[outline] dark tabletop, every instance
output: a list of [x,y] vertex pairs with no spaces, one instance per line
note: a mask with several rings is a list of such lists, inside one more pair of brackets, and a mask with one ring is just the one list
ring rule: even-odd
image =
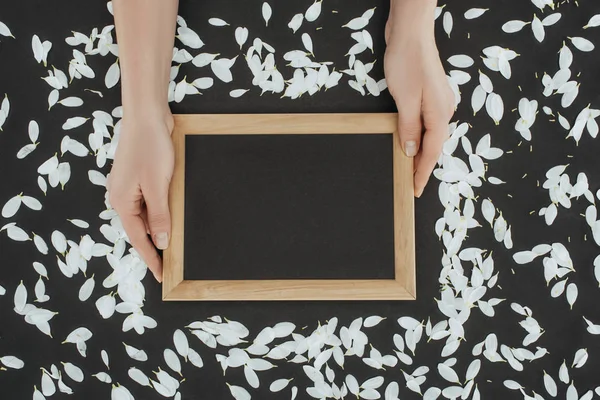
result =
[[[600,348],[596,334],[600,333],[599,285],[595,267],[600,231],[590,207],[600,186],[598,144],[591,121],[577,144],[557,119],[562,115],[571,127],[587,123],[575,123],[583,108],[599,109],[599,50],[587,51],[579,36],[599,45],[600,27],[583,28],[600,7],[594,0],[561,2],[560,7],[539,9],[533,1],[448,1],[436,22],[437,42],[445,68],[462,99],[453,120],[459,127],[445,149],[446,155],[416,206],[417,300],[409,302],[280,302],[162,303],[161,288],[126,251],[117,220],[106,209],[103,178],[110,170],[111,160],[98,167],[94,151],[81,158],[60,148],[66,134],[91,150],[87,135],[100,128],[91,122],[120,105],[119,85],[107,90],[103,78],[116,57],[111,54],[86,56],[96,78],[74,79],[59,97],[78,96],[85,102],[81,107],[48,106],[47,69],[33,58],[32,35],[52,42],[47,64],[67,72],[74,48],[64,41],[74,31],[86,34],[114,23],[105,2],[33,1],[0,4],[0,17],[16,38],[0,36],[0,95],[7,94],[11,107],[0,134],[0,208],[20,192],[41,201],[42,209],[33,211],[23,203],[15,215],[0,216],[0,226],[15,223],[0,231],[0,367],[0,398],[27,399],[43,384],[48,398],[69,398],[67,394],[48,389],[59,381],[42,374],[55,366],[78,399],[129,399],[123,386],[137,399],[160,399],[172,384],[158,369],[181,381],[178,391],[182,399],[228,399],[242,387],[256,399],[287,399],[296,385],[299,399],[325,398],[333,385],[351,387],[356,378],[363,398],[391,398],[397,382],[401,399],[420,399],[418,391],[434,398],[438,387],[448,399],[462,395],[458,386],[476,387],[483,399],[520,399],[519,385],[528,396],[552,397],[554,381],[559,398],[577,399],[599,386]],[[180,13],[206,44],[190,54],[218,53],[227,58],[243,54],[255,36],[275,47],[275,61],[286,80],[294,73],[282,58],[288,50],[302,49],[301,33],[310,33],[317,61],[332,61],[338,71],[348,68],[347,51],[355,42],[349,29],[340,27],[370,8],[377,7],[367,27],[374,40],[374,55],[367,50],[356,57],[365,63],[376,61],[369,75],[378,81],[383,78],[384,26],[389,6],[385,1],[323,0],[321,16],[314,22],[304,22],[296,35],[286,26],[295,14],[304,12],[312,1],[271,2],[273,14],[267,28],[262,18],[260,1],[181,1]],[[386,90],[380,96],[362,95],[349,86],[346,74],[336,87],[292,100],[252,87],[252,76],[242,55],[232,68],[233,82],[226,84],[215,78],[214,86],[171,106],[173,113],[392,112],[396,107]],[[573,53],[569,91],[578,84],[579,93],[570,107],[561,106],[561,94],[543,95],[542,75],[556,75],[563,41]],[[478,69],[492,80],[494,96],[501,96],[505,113],[497,126],[484,107],[474,117],[470,99],[479,84]],[[65,188],[49,186],[45,196],[38,185],[38,167],[55,155],[72,170]],[[510,61],[510,79],[487,67],[483,50],[491,46],[513,50],[519,55]],[[537,116],[528,143],[515,129],[520,99],[537,100]],[[529,23],[519,33],[503,33],[502,25],[511,20],[542,19],[558,11],[563,17],[554,24],[545,19],[545,38],[538,42]],[[214,77],[209,67],[183,63],[175,80]],[[39,123],[39,146],[23,159],[16,158],[19,150],[30,142],[27,129],[32,119]],[[256,372],[261,383],[256,390],[252,368],[262,369],[259,361],[243,362],[241,348],[277,367]],[[567,165],[564,173],[574,186],[550,178],[551,191],[543,187],[551,167]],[[88,268],[69,278],[69,266],[58,267],[66,259],[61,237],[60,232],[70,241],[68,263]],[[162,384],[151,388],[132,381],[132,366]],[[46,267],[45,302],[35,301],[40,269],[37,261]],[[249,28],[249,39],[241,53],[233,35],[237,26]],[[84,371],[82,383],[68,377],[62,362],[71,363]],[[465,68],[456,67],[446,60],[455,55],[468,55],[475,63]],[[34,232],[48,244],[47,254],[41,254],[33,240],[18,241],[20,235],[34,239]],[[64,131],[63,124],[70,117],[90,118],[81,127]],[[148,361],[133,360],[123,343],[145,351]],[[294,378],[283,391],[272,393],[268,387],[276,380]],[[203,360],[202,368],[181,343],[182,334]],[[489,206],[488,198],[495,209],[494,230],[481,211]],[[548,206],[559,211],[549,225],[539,211]],[[484,178],[468,175],[482,159],[486,164]],[[467,20],[465,12],[476,7],[490,9],[477,18]],[[489,133],[492,147],[503,150],[501,158],[482,148]],[[223,27],[211,26],[207,19],[218,16],[232,25]],[[120,304],[114,314],[102,316],[113,299]],[[85,357],[66,339],[86,344]],[[229,97],[232,89],[251,89],[240,98]],[[103,143],[110,143],[114,130],[109,126]],[[96,282],[91,295],[78,299],[92,283]],[[77,218],[90,224],[81,228],[69,221]],[[509,227],[512,244],[501,225],[504,219]],[[178,369],[174,357],[182,364],[181,376],[171,368]],[[222,365],[228,355],[230,364],[224,375]],[[451,35],[443,32],[452,16]],[[171,352],[176,350],[186,355],[189,362]],[[96,244],[90,258],[89,238]],[[67,363],[68,374],[80,380]],[[48,317],[51,336],[44,333]],[[119,120],[118,111],[109,125]],[[591,226],[596,226],[596,243]]]

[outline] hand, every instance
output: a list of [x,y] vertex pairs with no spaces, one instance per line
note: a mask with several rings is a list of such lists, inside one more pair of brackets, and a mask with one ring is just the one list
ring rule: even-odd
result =
[[384,58],[384,68],[388,88],[395,101],[398,111],[398,129],[403,150],[407,156],[415,157],[414,186],[415,197],[420,197],[440,156],[443,145],[448,136],[448,125],[455,109],[454,95],[450,87],[437,50],[433,29],[435,2],[428,0],[391,0],[390,13],[385,31],[387,47]]
[[[168,110],[154,113],[148,110],[134,115],[125,114],[122,120],[121,134],[112,169],[108,179],[107,187],[111,205],[118,213],[131,244],[136,249],[158,281],[162,282],[162,261],[155,248],[164,249],[168,247],[171,225],[168,197],[169,187],[174,167],[174,152],[170,136],[173,129],[173,115]],[[148,238],[148,233],[152,236],[152,241]]]

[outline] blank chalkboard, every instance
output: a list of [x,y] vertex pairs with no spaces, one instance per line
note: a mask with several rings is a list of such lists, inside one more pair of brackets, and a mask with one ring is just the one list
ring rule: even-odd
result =
[[402,154],[397,136],[395,114],[274,114],[270,115],[176,115],[173,136],[175,152],[175,168],[170,190],[172,225],[171,244],[164,254],[163,295],[164,300],[199,300],[414,299],[414,221],[412,179],[412,160]]
[[391,134],[358,134],[200,135],[186,136],[186,153],[184,257],[184,279],[377,279],[394,279],[392,138]]

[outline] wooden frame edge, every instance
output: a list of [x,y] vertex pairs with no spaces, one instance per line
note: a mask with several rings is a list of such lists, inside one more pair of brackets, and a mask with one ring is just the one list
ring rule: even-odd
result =
[[254,281],[234,280],[195,280],[183,281],[166,294],[163,300],[170,301],[291,301],[329,301],[336,300],[340,301],[349,300],[415,300],[414,295],[407,290],[401,282],[392,279],[386,280],[258,280]]
[[[247,114],[175,115],[175,126],[172,136],[176,159],[169,197],[172,216],[172,234],[170,247],[164,252],[164,264],[172,266],[163,270],[162,297],[164,301],[199,301],[262,300],[266,301],[281,300],[293,301],[302,300],[416,300],[416,271],[414,225],[414,192],[412,180],[400,175],[413,170],[413,158],[406,157],[402,150],[396,127],[397,115],[393,113],[367,113],[362,114]],[[183,259],[185,156],[185,136],[193,134],[276,134],[304,133],[308,134],[339,133],[393,133],[394,225],[395,279],[381,280],[241,280],[184,280]],[[266,118],[279,120],[280,124],[269,125],[264,123]],[[343,296],[335,295],[351,286],[352,293]],[[241,132],[238,128],[240,118],[247,122]],[[409,237],[402,236],[398,232],[406,232],[406,224],[410,233]],[[408,208],[397,207],[398,203],[409,204]],[[398,248],[410,249],[399,255]],[[332,132],[331,125],[336,120],[336,130]],[[281,131],[280,125],[285,123],[285,132]],[[341,116],[343,122],[341,128],[338,121]],[[205,294],[201,299],[197,294]]]

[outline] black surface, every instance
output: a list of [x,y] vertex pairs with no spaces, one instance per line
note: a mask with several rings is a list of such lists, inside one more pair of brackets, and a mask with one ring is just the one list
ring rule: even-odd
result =
[[394,268],[392,135],[388,134],[358,134],[260,135],[186,135],[184,279],[394,279]]
[[[523,399],[523,394],[504,388],[503,381],[510,378],[524,386],[528,396],[536,392],[548,399],[543,382],[544,370],[558,383],[558,399],[566,398],[567,385],[558,381],[558,369],[564,361],[580,397],[599,385],[600,351],[598,336],[587,333],[584,317],[599,325],[598,290],[592,264],[599,251],[581,215],[587,202],[579,199],[570,210],[562,209],[551,228],[536,214],[539,207],[549,204],[548,193],[536,184],[553,165],[567,164],[572,183],[577,172],[586,171],[594,194],[600,187],[599,141],[585,132],[579,146],[565,138],[567,132],[540,111],[532,131],[532,152],[514,130],[515,108],[522,97],[534,99],[567,117],[571,124],[584,106],[600,107],[599,52],[600,28],[582,29],[592,15],[600,13],[597,0],[560,2],[561,21],[547,29],[543,44],[535,40],[528,25],[519,34],[505,35],[500,27],[511,19],[530,21],[534,13],[540,18],[551,13],[548,7],[543,14],[529,0],[453,1],[443,2],[455,18],[451,39],[443,32],[440,18],[436,23],[437,41],[442,61],[455,54],[469,54],[476,64],[467,69],[473,79],[461,87],[462,100],[454,119],[472,125],[467,135],[473,144],[486,133],[492,134],[492,144],[512,153],[488,163],[488,176],[497,176],[508,183],[477,188],[476,217],[483,227],[471,229],[463,247],[479,247],[492,251],[499,282],[485,297],[504,299],[491,319],[472,307],[460,348],[453,355],[461,383],[468,364],[477,357],[483,362],[476,384],[483,400]],[[0,299],[0,356],[11,354],[25,360],[25,369],[0,371],[0,399],[31,399],[34,385],[40,388],[40,368],[69,361],[81,367],[86,375],[83,384],[66,380],[75,392],[71,397],[58,392],[51,399],[110,400],[111,387],[91,376],[101,371],[109,372],[114,382],[125,385],[137,399],[163,399],[151,388],[139,386],[128,377],[127,370],[134,365],[153,378],[152,371],[167,370],[162,351],[172,346],[173,331],[216,314],[244,324],[250,331],[249,342],[264,328],[282,321],[294,322],[297,332],[307,336],[333,316],[340,320],[339,326],[348,326],[355,318],[376,315],[387,317],[377,327],[365,329],[370,344],[384,354],[394,354],[393,335],[405,333],[396,320],[405,315],[433,324],[446,319],[437,306],[441,291],[449,287],[439,282],[444,247],[434,232],[434,224],[445,212],[437,197],[439,181],[434,178],[416,204],[417,299],[413,302],[253,302],[162,303],[161,288],[148,274],[144,279],[145,299],[142,311],[159,323],[143,335],[121,331],[126,315],[117,313],[105,321],[93,306],[96,299],[113,291],[100,284],[112,271],[105,258],[92,258],[87,269],[97,278],[93,296],[82,304],[77,294],[86,277],[65,278],[57,269],[55,250],[42,257],[29,242],[16,243],[0,233],[0,284],[8,290]],[[64,119],[77,115],[90,116],[94,110],[110,111],[120,103],[119,86],[107,91],[102,78],[115,57],[88,57],[97,75],[95,80],[76,81],[60,96],[79,95],[86,103],[76,110],[56,106],[48,113],[46,99],[50,89],[40,78],[48,72],[32,58],[31,36],[35,34],[54,43],[48,62],[66,71],[73,49],[63,41],[73,30],[88,33],[113,22],[104,2],[30,0],[0,3],[0,19],[10,27],[17,39],[0,38],[0,96],[8,92],[12,111],[0,134],[0,206],[19,192],[30,193],[43,200],[43,211],[20,210],[13,222],[50,240],[51,231],[58,229],[75,242],[85,232],[71,225],[65,218],[81,218],[91,223],[87,232],[98,242],[105,243],[98,214],[104,209],[104,188],[89,183],[87,170],[98,169],[92,157],[63,156],[71,163],[72,177],[64,190],[54,189],[43,197],[36,184],[38,166],[60,149]],[[278,53],[301,46],[299,34],[309,31],[315,43],[315,55],[344,67],[352,40],[341,25],[372,7],[378,7],[368,27],[375,40],[375,55],[364,53],[360,60],[377,62],[371,75],[376,79],[383,78],[383,31],[389,1],[324,0],[324,13],[315,25],[304,25],[295,36],[286,26],[293,14],[304,11],[313,1],[270,1],[275,12],[267,30],[260,15],[261,1],[181,0],[180,12],[206,43],[204,50],[230,57],[240,53],[230,28],[211,27],[206,19],[217,15],[235,26],[247,26],[251,33],[274,45]],[[233,69],[235,84],[216,83],[201,96],[187,97],[183,103],[171,105],[175,113],[384,112],[396,110],[387,92],[378,98],[361,96],[342,81],[339,87],[294,101],[251,91],[238,100],[228,96],[231,89],[250,87],[250,75],[240,58]],[[248,387],[253,399],[290,399],[289,390],[272,394],[267,387],[274,379],[291,377],[300,390],[297,399],[310,399],[305,389],[312,385],[300,365],[281,360],[274,369],[260,373],[261,388],[250,390],[240,368],[229,368],[225,375],[214,356],[228,353],[226,346],[210,349],[188,333],[191,346],[204,357],[203,369],[183,364],[182,400],[231,399],[226,383]],[[429,368],[422,391],[433,386],[444,388],[452,385],[437,374],[437,365],[449,359],[440,355],[444,342],[423,338],[418,345],[413,364],[375,370],[356,357],[347,357],[344,370],[331,363],[338,385],[350,373],[361,382],[378,375],[399,383],[401,400],[423,398],[406,387],[401,370],[410,373],[422,365]],[[516,266],[511,256],[538,243],[562,242],[569,250],[577,269],[568,278],[579,286],[579,297],[572,310],[563,297],[551,298],[540,259],[527,266]],[[529,349],[545,348],[549,354],[524,365],[524,371],[516,372],[506,362],[493,363],[472,355],[472,347],[493,332],[501,344],[520,348],[526,333],[518,323],[524,318],[509,308],[513,302],[530,307],[545,332]],[[43,262],[49,270],[47,309],[58,312],[51,321],[53,338],[44,335],[13,311],[12,295],[22,280],[32,295],[38,276],[31,267],[33,261]],[[581,84],[579,96],[571,108],[561,109],[559,96],[544,97],[538,75],[557,71],[557,53],[565,41],[574,52],[573,74]],[[477,83],[478,68],[490,76],[506,107],[501,125],[496,127],[483,110],[474,117],[468,101]],[[509,251],[495,241],[479,210],[482,198],[491,198],[512,226],[515,248]],[[510,48],[521,54],[511,64],[513,74],[510,81],[486,69],[480,59],[481,49],[494,45]],[[72,330],[84,326],[94,332],[84,359],[71,344],[60,344]],[[25,161],[14,156],[27,142],[27,123],[33,118],[40,124],[40,145]],[[583,36],[597,44],[595,52],[581,53],[570,46],[568,37]],[[150,360],[144,363],[129,359],[122,342],[144,349]],[[211,76],[210,70],[183,65],[179,77]],[[570,368],[576,351],[585,348],[591,356],[583,368]],[[491,8],[481,19],[465,20],[462,14],[471,7]],[[86,144],[91,123],[68,133]],[[110,357],[110,371],[102,362],[99,351],[106,350]],[[459,148],[454,155],[468,163],[468,156]],[[83,89],[103,90],[103,99]],[[464,262],[467,277],[472,265]],[[447,72],[454,68],[444,61]],[[101,172],[109,173],[109,164]]]

